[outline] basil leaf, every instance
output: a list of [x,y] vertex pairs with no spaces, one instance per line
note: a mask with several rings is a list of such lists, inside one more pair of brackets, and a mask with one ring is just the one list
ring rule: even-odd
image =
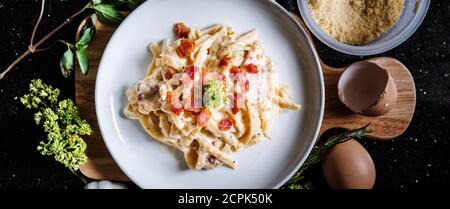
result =
[[119,24],[123,19],[123,18],[113,6],[108,4],[101,3],[99,4],[95,4],[90,7],[95,10],[95,13],[99,19],[101,21],[108,24]]
[[64,77],[68,77],[72,73],[74,64],[74,55],[71,49],[69,47],[68,50],[64,53],[62,58],[60,62],[60,66],[61,72]]
[[76,44],[76,49],[85,49],[88,45],[91,39],[93,34],[93,30],[90,28],[86,28],[83,32],[83,34],[79,41]]
[[84,49],[79,49],[76,51],[77,61],[78,59],[78,64],[83,75],[87,75],[89,70],[89,63],[87,54]]
[[102,0],[93,0],[91,1],[95,4],[99,4],[102,3]]

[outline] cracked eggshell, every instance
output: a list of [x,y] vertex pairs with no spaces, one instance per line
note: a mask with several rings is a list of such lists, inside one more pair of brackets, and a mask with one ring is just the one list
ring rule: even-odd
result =
[[386,70],[373,62],[364,61],[353,64],[346,69],[339,79],[338,88],[338,95],[342,103],[343,103],[351,110],[356,113],[371,117],[380,116],[386,114],[395,106],[397,98],[397,88],[394,80]]

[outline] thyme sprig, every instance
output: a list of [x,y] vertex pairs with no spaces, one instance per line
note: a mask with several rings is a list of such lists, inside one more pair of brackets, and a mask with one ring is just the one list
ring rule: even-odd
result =
[[88,182],[78,172],[79,167],[87,162],[87,157],[85,153],[87,146],[85,142],[80,136],[91,135],[93,132],[91,127],[87,121],[81,118],[78,110],[71,99],[67,99],[59,101],[58,98],[60,90],[44,83],[39,79],[33,79],[29,85],[29,93],[25,95],[20,99],[24,106],[29,109],[33,109],[37,110],[34,115],[35,124],[42,126],[45,133],[47,133],[47,139],[40,141],[37,149],[43,156],[52,156],[58,162],[62,164],[79,177],[86,183]]

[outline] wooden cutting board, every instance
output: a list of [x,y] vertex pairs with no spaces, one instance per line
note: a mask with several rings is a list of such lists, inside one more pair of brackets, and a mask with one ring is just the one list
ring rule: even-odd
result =
[[[320,134],[332,128],[340,128],[353,129],[362,127],[370,123],[370,127],[373,131],[369,138],[380,140],[387,140],[392,139],[402,134],[408,126],[412,118],[414,112],[416,100],[416,95],[414,81],[408,70],[402,63],[395,59],[387,57],[372,58],[368,61],[374,62],[388,70],[396,83],[398,91],[398,97],[396,106],[387,114],[379,117],[367,117],[355,114],[350,111],[340,102],[337,92],[337,83],[341,74],[346,68],[332,68],[321,61],[321,64],[325,82],[325,109],[323,121],[320,131]],[[79,108],[81,115],[87,119],[93,127],[94,131],[94,135],[86,138],[88,148],[86,152],[89,159],[87,163],[80,168],[81,172],[86,176],[93,179],[105,179],[119,181],[129,181],[128,177],[122,172],[110,155],[104,143],[98,126],[95,109],[95,82],[98,68],[102,54],[112,34],[116,28],[97,22],[95,38],[91,42],[87,50],[90,61],[89,65],[90,71],[88,75],[84,76],[76,70],[75,80],[76,103]],[[310,35],[307,29],[299,18],[295,16],[301,25],[305,30]],[[80,31],[84,23],[79,28]]]

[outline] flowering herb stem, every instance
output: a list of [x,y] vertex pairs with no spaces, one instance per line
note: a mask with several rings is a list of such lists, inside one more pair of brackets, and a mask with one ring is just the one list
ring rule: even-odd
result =
[[78,109],[71,99],[58,100],[60,90],[44,83],[39,79],[33,79],[29,86],[29,93],[20,98],[22,103],[26,108],[35,110],[34,117],[35,123],[41,126],[47,135],[47,139],[40,141],[37,149],[43,156],[50,156],[63,165],[80,178],[84,182],[88,182],[79,172],[79,167],[87,162],[87,156],[85,153],[87,145],[81,137],[93,134],[91,126],[85,119],[81,118]]

